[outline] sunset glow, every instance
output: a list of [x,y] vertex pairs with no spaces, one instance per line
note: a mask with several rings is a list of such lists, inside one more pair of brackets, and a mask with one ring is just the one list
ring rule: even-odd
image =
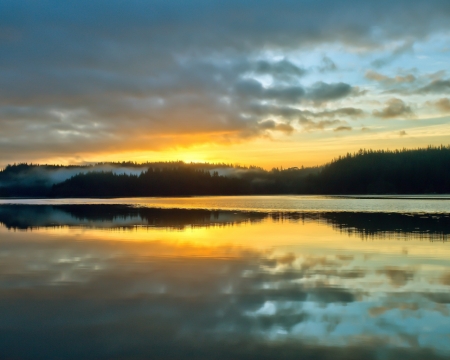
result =
[[253,1],[219,3],[167,1],[163,2],[111,1],[51,2],[45,6],[33,1],[5,2],[0,6],[0,82],[0,163],[29,162],[76,164],[103,161],[167,161],[239,163],[267,168],[322,165],[337,156],[363,148],[380,149],[416,148],[420,146],[448,144],[450,136],[450,80],[448,72],[450,45],[448,1],[351,1],[343,3],[321,0],[313,3],[285,1],[261,4]]

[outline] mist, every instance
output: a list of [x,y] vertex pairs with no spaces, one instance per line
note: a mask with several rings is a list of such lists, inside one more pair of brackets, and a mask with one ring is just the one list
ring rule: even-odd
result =
[[117,175],[121,174],[132,175],[139,175],[148,169],[148,166],[132,167],[134,168],[128,167],[100,164],[102,165],[75,166],[61,167],[63,166],[30,165],[7,166],[0,174],[0,187],[11,186],[41,186],[50,187],[55,184],[62,182],[81,173],[92,172],[111,172]]

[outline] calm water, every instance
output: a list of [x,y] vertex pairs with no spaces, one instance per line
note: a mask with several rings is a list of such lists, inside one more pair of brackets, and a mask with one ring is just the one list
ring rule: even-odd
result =
[[353,199],[306,197],[209,198],[64,201],[15,201],[14,205],[0,204],[0,359],[384,359],[449,359],[450,353],[450,199]]
[[38,199],[32,200],[26,199],[20,200],[0,199],[0,204],[36,204],[46,205],[69,204],[115,204],[130,205],[142,207],[200,209],[209,209],[253,211],[298,211],[309,212],[326,211],[383,212],[408,212],[417,213],[421,212],[434,213],[450,213],[450,195],[412,196],[333,196],[283,196],[216,196],[169,198],[130,198],[108,199]]

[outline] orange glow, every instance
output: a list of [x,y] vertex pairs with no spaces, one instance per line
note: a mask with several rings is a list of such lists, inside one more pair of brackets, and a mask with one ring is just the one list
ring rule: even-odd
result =
[[323,165],[342,154],[357,152],[360,148],[381,149],[391,149],[425,147],[429,145],[436,145],[447,144],[450,133],[450,125],[440,125],[435,127],[417,128],[407,131],[412,136],[400,137],[396,133],[386,132],[373,132],[363,133],[354,131],[350,134],[337,134],[300,133],[295,135],[276,138],[270,138],[264,137],[244,140],[223,142],[219,133],[202,134],[195,134],[164,138],[169,142],[165,145],[161,144],[154,150],[149,149],[149,145],[153,144],[153,140],[148,139],[143,142],[141,138],[132,143],[123,143],[120,149],[116,148],[81,153],[76,156],[43,157],[35,160],[40,163],[77,164],[82,163],[134,161],[139,163],[157,161],[172,161],[221,163],[234,164],[245,166],[255,165],[267,169],[275,167],[304,167]]
[[[270,257],[292,253],[299,256],[325,254],[355,254],[363,252],[373,254],[402,255],[406,246],[403,241],[364,241],[359,236],[337,231],[327,224],[310,221],[279,221],[268,218],[261,222],[249,224],[217,225],[205,227],[193,226],[182,230],[139,226],[125,230],[121,229],[106,229],[64,227],[58,228],[41,228],[32,231],[36,242],[52,242],[69,241],[83,246],[112,248],[120,252],[141,257],[149,256],[176,257],[239,257],[251,254],[263,254]],[[408,243],[408,254],[411,258],[425,255],[438,259],[447,259],[450,255],[450,249],[435,246],[432,242],[410,239]],[[0,235],[20,241],[28,238],[28,232],[22,231],[11,232],[0,226]]]

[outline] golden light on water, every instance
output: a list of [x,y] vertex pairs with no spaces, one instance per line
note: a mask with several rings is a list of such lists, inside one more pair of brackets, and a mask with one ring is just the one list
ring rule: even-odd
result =
[[113,228],[77,227],[39,228],[27,231],[11,231],[1,227],[0,234],[5,237],[15,238],[19,241],[27,238],[30,231],[36,241],[57,242],[63,239],[86,245],[96,241],[101,246],[113,247],[145,256],[166,256],[168,253],[155,253],[155,249],[170,249],[170,254],[176,256],[231,256],[248,251],[268,254],[273,253],[284,254],[288,253],[317,255],[349,254],[365,253],[380,256],[400,257],[409,256],[410,260],[417,256],[425,256],[445,261],[450,254],[450,247],[437,246],[431,242],[418,239],[405,242],[401,238],[397,240],[365,239],[358,234],[339,231],[327,224],[311,220],[303,221],[283,221],[267,218],[261,221],[225,224],[175,226],[163,228],[142,225]]
[[[248,340],[246,334],[251,331],[251,341],[267,346],[276,342],[284,347],[308,345],[308,351],[330,351],[341,354],[355,351],[354,339],[369,339],[360,344],[363,353],[401,349],[413,355],[426,349],[448,355],[449,306],[446,302],[450,276],[448,262],[450,247],[442,234],[442,224],[449,221],[446,216],[396,213],[313,212],[308,213],[221,211],[145,208],[94,204],[86,205],[86,198],[82,205],[67,205],[67,200],[58,205],[5,205],[0,213],[0,263],[4,281],[0,283],[0,304],[8,304],[4,315],[27,320],[7,330],[14,333],[17,328],[49,336],[44,327],[58,325],[62,332],[77,330],[70,340],[78,339],[79,329],[98,332],[99,327],[104,326],[108,341],[102,344],[83,337],[77,346],[99,353],[130,346],[145,355],[161,345],[158,333],[170,338],[170,346],[204,348],[202,340],[213,332],[215,347],[235,336],[245,344]],[[191,202],[204,205],[213,201],[236,205],[237,198],[218,197],[213,199],[191,198]],[[410,227],[411,216],[415,217],[419,230]],[[344,201],[315,197],[315,202]],[[411,338],[421,340],[404,342],[404,332]],[[120,343],[109,341],[112,335],[120,337]],[[136,342],[136,334],[145,339],[143,345]],[[423,207],[426,200],[409,200]],[[149,346],[149,340],[157,337],[159,341]],[[296,350],[291,358],[296,358],[301,351]],[[174,199],[180,206],[185,199]],[[345,199],[346,204],[354,203],[353,199]],[[291,197],[282,197],[288,203]]]

